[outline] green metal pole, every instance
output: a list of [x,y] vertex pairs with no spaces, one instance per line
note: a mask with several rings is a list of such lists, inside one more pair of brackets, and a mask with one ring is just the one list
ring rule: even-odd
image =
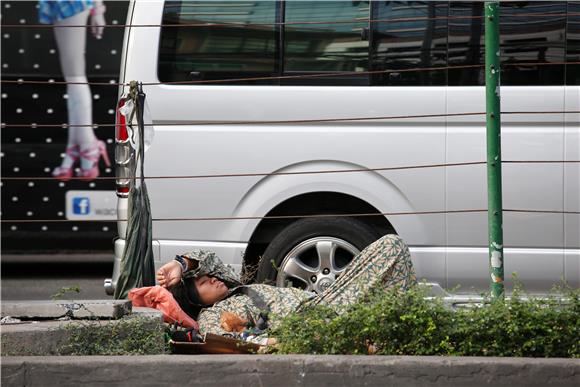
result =
[[488,225],[489,247],[489,262],[491,282],[490,286],[492,299],[504,299],[503,232],[502,201],[501,146],[500,93],[500,60],[499,1],[487,1],[485,5],[485,63],[486,97],[487,167],[488,195]]

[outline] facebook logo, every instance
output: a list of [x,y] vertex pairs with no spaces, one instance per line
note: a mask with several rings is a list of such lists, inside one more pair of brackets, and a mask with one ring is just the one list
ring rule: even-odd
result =
[[85,197],[76,197],[74,198],[73,199],[73,214],[78,215],[88,215],[90,212],[90,202],[89,198]]

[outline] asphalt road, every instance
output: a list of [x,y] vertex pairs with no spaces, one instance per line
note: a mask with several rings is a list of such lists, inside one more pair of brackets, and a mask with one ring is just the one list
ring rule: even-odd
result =
[[64,298],[70,297],[74,299],[112,299],[104,292],[103,279],[110,278],[113,267],[113,252],[106,254],[76,255],[16,255],[2,256],[1,271],[1,299],[5,301],[16,300],[50,300],[52,296],[59,292],[66,287],[78,287],[80,292],[67,292]]

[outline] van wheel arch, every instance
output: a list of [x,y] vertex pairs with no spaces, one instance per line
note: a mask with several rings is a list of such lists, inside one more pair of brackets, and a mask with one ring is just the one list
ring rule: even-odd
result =
[[[397,232],[386,217],[378,215],[382,212],[360,198],[337,192],[314,192],[296,196],[282,202],[268,212],[266,216],[313,215],[344,214],[378,214],[376,216],[352,217],[357,221],[361,223],[378,236]],[[255,280],[260,260],[270,243],[286,228],[301,219],[264,219],[258,224],[251,237],[245,252],[242,273],[247,282]]]
[[325,217],[323,218],[311,218],[301,219],[289,225],[269,244],[263,255],[258,268],[256,281],[280,286],[293,286],[321,294],[340,276],[358,253],[380,237],[376,231],[359,220],[349,217]]

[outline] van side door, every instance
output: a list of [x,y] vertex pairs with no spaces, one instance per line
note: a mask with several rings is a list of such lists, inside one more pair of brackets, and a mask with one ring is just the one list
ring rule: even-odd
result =
[[[561,279],[564,273],[563,258],[564,234],[563,209],[564,167],[562,162],[546,163],[540,161],[560,161],[564,159],[564,80],[565,26],[566,2],[506,2],[501,4],[500,23],[502,73],[501,80],[503,186],[505,275],[509,286],[512,271],[518,273],[527,291],[544,292]],[[453,69],[453,66],[484,65],[484,39],[483,2],[450,2],[449,65],[448,113],[485,112],[484,66]],[[484,291],[489,285],[488,263],[487,212],[447,214],[448,247],[447,258],[449,288],[461,284],[461,291],[469,291],[471,287]],[[485,115],[448,117],[447,148],[447,163],[486,160],[486,140]],[[486,165],[475,166],[447,168],[447,210],[487,209]],[[515,212],[510,210],[547,210],[555,212]]]

